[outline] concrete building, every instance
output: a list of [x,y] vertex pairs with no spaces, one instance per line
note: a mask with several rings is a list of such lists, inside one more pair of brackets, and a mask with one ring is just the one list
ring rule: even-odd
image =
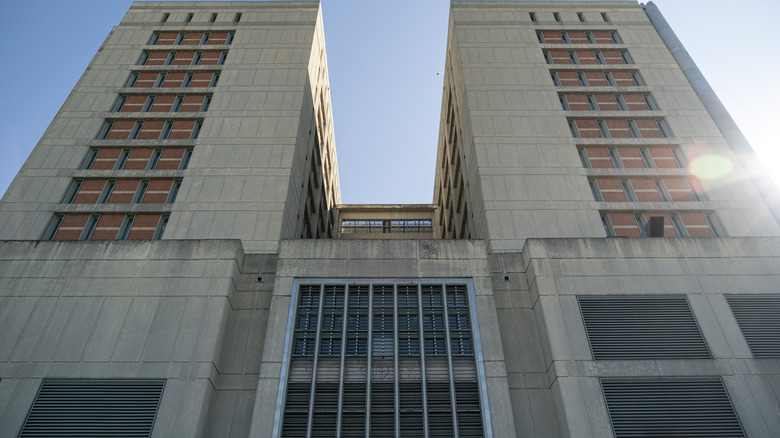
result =
[[136,2],[104,43],[0,203],[0,436],[126,436],[183,437],[404,436],[516,437],[731,436],[780,436],[780,234],[777,191],[757,174],[752,151],[654,5],[629,2],[458,2],[452,2],[434,191],[431,205],[341,205],[321,13],[318,2]]

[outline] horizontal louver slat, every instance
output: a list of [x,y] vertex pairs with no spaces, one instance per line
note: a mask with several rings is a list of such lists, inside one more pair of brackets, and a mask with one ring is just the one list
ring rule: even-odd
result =
[[755,358],[769,358],[780,357],[780,296],[768,295],[731,295],[726,298],[745,338]]

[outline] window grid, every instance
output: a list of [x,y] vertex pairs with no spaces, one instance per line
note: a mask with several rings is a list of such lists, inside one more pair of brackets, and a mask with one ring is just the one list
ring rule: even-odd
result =
[[295,313],[291,315],[291,356],[287,373],[285,399],[282,405],[281,436],[431,436],[485,437],[476,359],[472,330],[469,290],[467,284],[367,282],[363,284],[307,284],[298,285]]

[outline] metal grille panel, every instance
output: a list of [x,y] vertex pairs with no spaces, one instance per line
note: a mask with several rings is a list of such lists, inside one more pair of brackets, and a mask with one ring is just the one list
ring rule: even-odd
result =
[[595,360],[624,359],[628,360],[681,358],[690,359],[711,357],[686,299],[684,295],[670,296],[584,296],[578,297],[580,308],[593,355]]
[[756,295],[733,295],[726,298],[745,338],[755,358],[780,358],[780,296]]
[[721,380],[716,377],[692,378],[642,379],[604,378],[601,382],[613,428],[616,438],[635,437],[745,437],[744,433]]
[[19,437],[150,437],[161,398],[165,380],[61,380],[45,379],[42,384],[21,432]]

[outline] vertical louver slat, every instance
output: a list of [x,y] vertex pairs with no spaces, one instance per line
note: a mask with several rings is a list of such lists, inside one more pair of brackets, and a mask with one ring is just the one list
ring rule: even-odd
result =
[[150,437],[164,387],[165,380],[62,380],[47,379],[43,382],[19,436],[24,437]]
[[726,297],[739,326],[755,358],[775,358],[780,357],[780,296],[756,295],[732,295]]
[[619,378],[602,378],[601,383],[616,438],[632,437],[745,437],[744,433],[721,380],[716,377],[700,377],[694,378],[637,379]]
[[630,360],[683,358],[690,359],[711,357],[685,296],[623,296],[619,297],[595,296],[584,296],[578,297],[580,308],[593,355],[595,360],[626,359]]

